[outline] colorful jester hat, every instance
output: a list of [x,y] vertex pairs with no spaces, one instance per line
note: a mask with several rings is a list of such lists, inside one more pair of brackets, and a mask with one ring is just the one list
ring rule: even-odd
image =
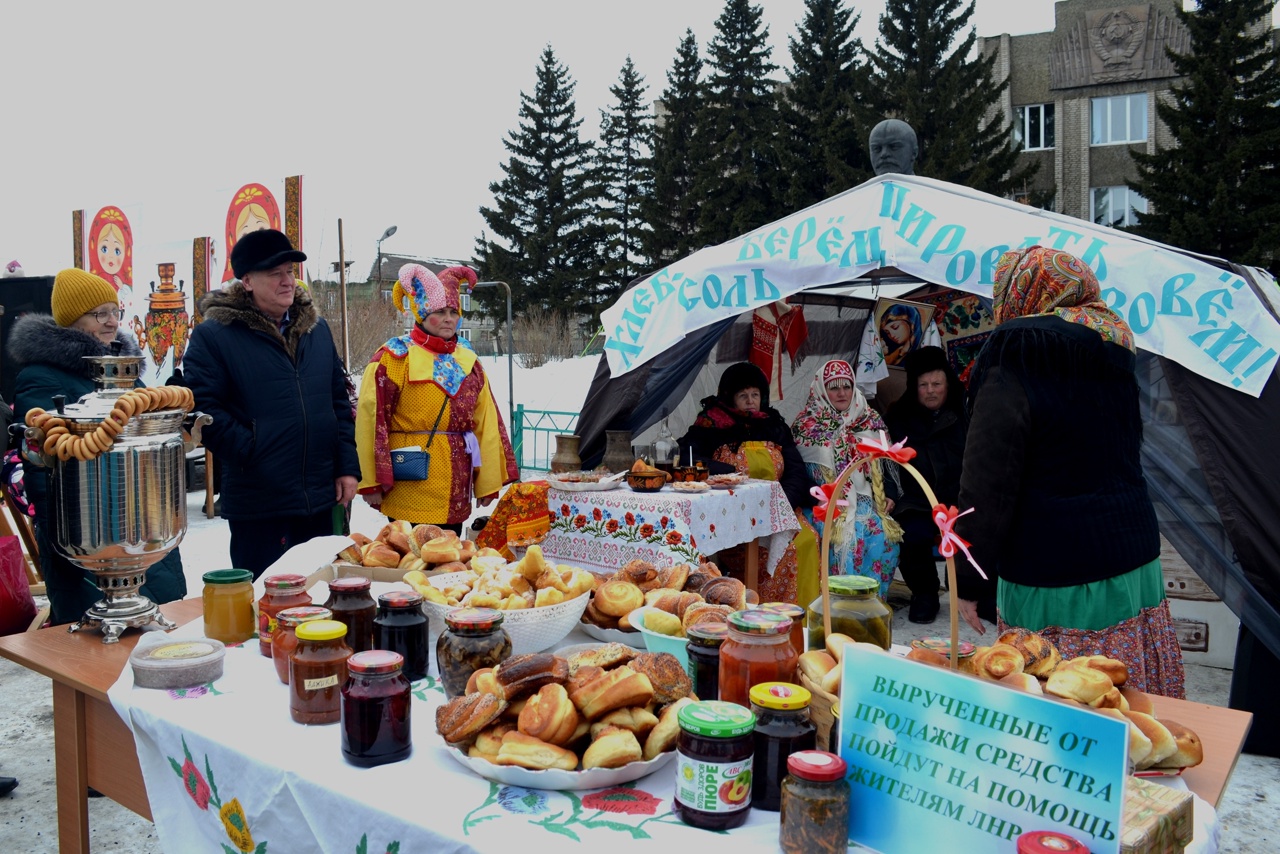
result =
[[473,287],[477,279],[476,272],[464,266],[448,267],[438,276],[421,264],[408,264],[401,267],[392,295],[393,302],[400,311],[413,315],[418,322],[423,322],[429,314],[447,308],[460,309],[459,286],[463,281]]

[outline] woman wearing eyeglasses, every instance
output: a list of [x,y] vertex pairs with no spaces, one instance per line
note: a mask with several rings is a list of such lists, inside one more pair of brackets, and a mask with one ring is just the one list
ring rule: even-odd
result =
[[[832,483],[847,466],[865,456],[855,449],[859,438],[878,439],[887,427],[854,384],[854,372],[849,362],[840,359],[826,362],[816,373],[806,403],[791,426],[796,444],[813,480],[821,484]],[[886,596],[898,562],[901,533],[889,515],[898,490],[883,461],[876,461],[851,473],[843,500],[848,500],[852,515],[843,510],[831,537],[830,573],[834,575],[865,575],[879,582],[881,598]],[[824,523],[812,518],[812,510],[804,511],[821,537]]]
[[[141,356],[137,342],[120,327],[121,313],[115,288],[102,278],[82,270],[70,269],[57,273],[52,293],[52,315],[29,313],[16,319],[8,346],[8,356],[19,366],[14,399],[15,421],[20,421],[31,408],[54,409],[54,395],[65,395],[68,405],[94,390],[89,364],[83,357],[109,355],[112,342],[121,342],[120,356]],[[51,517],[48,469],[24,463],[24,485],[35,509],[37,541],[54,624],[75,621],[102,596],[92,574],[70,563],[52,547],[53,521]],[[141,592],[160,604],[182,598],[186,595],[186,583],[177,549],[150,568]]]

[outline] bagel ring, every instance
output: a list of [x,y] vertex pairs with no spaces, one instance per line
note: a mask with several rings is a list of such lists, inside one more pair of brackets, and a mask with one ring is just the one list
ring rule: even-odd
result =
[[69,433],[58,435],[55,445],[55,452],[60,461],[68,461],[71,457],[71,443],[75,437]]
[[28,411],[23,421],[29,426],[34,427],[39,425],[37,419],[42,415],[47,414],[45,410],[39,407],[35,407]]
[[77,440],[71,444],[71,453],[73,458],[81,462],[87,462],[94,457],[90,452],[88,444],[84,441],[84,437],[77,437]]
[[117,399],[113,412],[119,412],[122,417],[127,418],[131,417],[136,409],[136,404],[128,394]]
[[96,434],[91,432],[81,437],[86,456],[90,455],[95,456],[101,453],[102,449],[97,438]]
[[113,418],[109,416],[101,423],[99,429],[104,431],[113,440],[123,429],[122,425]]
[[146,396],[148,400],[148,410],[153,410],[163,407],[163,395],[161,389],[157,388],[147,388],[142,391]]
[[53,456],[57,454],[57,443],[61,435],[67,435],[65,428],[63,428],[63,433],[57,434],[47,435],[42,446],[44,453],[49,456]]
[[100,448],[100,453],[104,453],[110,450],[114,443],[114,436],[104,427],[99,427],[93,434],[97,443]]

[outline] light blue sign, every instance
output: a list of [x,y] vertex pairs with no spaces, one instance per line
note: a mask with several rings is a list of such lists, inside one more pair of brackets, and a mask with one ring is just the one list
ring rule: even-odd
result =
[[840,719],[840,754],[847,764],[852,795],[849,840],[887,854],[935,854],[939,851],[1015,852],[1018,835],[1030,830],[1055,830],[1074,837],[1095,854],[1119,854],[1127,759],[1128,725],[1117,720],[1049,699],[894,656],[848,648],[843,659]]

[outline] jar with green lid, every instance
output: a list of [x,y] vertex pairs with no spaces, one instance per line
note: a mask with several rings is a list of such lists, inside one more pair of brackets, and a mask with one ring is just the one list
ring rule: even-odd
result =
[[[887,650],[891,647],[892,610],[878,596],[879,582],[869,576],[833,576],[829,580],[832,632],[847,635],[855,641],[870,643]],[[809,649],[825,649],[825,640],[822,597],[818,597],[809,606]]]
[[202,577],[204,584],[202,596],[203,606],[204,635],[228,645],[241,643],[257,636],[258,629],[254,614],[254,595],[251,571],[242,569],[222,569],[204,573]]
[[680,708],[676,717],[681,731],[677,742],[674,799],[674,810],[683,822],[694,827],[713,830],[724,830],[740,826],[747,820],[751,802],[754,746],[753,733],[756,715],[738,704],[716,701],[703,701],[688,704]]
[[811,692],[802,686],[780,682],[769,682],[755,685],[750,690],[751,711],[756,715],[752,802],[755,808],[771,811],[780,810],[782,783],[787,774],[787,758],[799,751],[815,749],[817,729],[810,719]]

